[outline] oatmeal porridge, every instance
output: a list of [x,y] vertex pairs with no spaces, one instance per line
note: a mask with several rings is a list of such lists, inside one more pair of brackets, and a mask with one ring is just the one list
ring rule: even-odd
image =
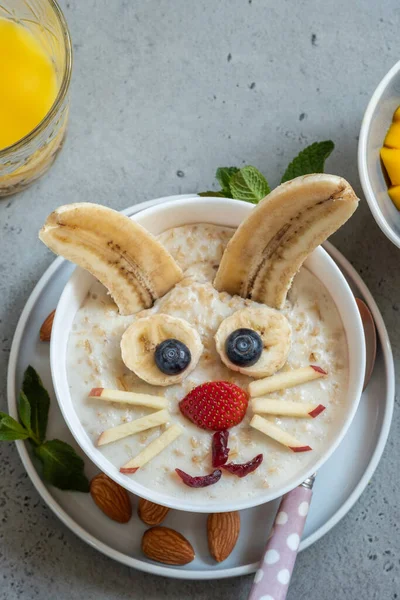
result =
[[[107,388],[163,396],[167,401],[169,422],[100,447],[104,455],[118,469],[139,453],[172,424],[178,424],[184,431],[171,445],[132,475],[140,484],[172,496],[207,500],[227,498],[234,492],[236,499],[257,496],[287,480],[322,453],[342,422],[346,408],[341,401],[347,386],[348,372],[347,342],[339,314],[331,297],[316,277],[303,266],[297,275],[282,311],[291,327],[291,349],[280,374],[313,364],[317,365],[328,373],[327,377],[268,394],[269,398],[325,406],[325,410],[314,419],[262,415],[270,422],[312,448],[312,452],[295,453],[248,425],[253,416],[250,402],[244,419],[229,431],[229,462],[244,463],[263,453],[263,462],[255,471],[242,479],[225,472],[217,484],[199,490],[185,486],[175,473],[176,467],[196,477],[212,473],[211,458],[212,431],[201,429],[184,417],[179,408],[179,403],[193,388],[205,382],[220,381],[232,382],[247,392],[253,378],[233,370],[224,364],[217,350],[214,337],[221,323],[240,309],[263,306],[250,300],[217,291],[212,284],[224,250],[235,230],[206,224],[180,226],[163,233],[157,238],[171,254],[184,272],[184,278],[155,303],[153,307],[131,316],[122,316],[104,287],[94,280],[86,299],[76,315],[69,339],[67,372],[71,395],[77,413],[91,441],[95,444],[103,431],[152,413],[155,409],[106,402],[99,398],[87,398],[91,388]],[[149,384],[127,368],[121,358],[121,338],[126,329],[140,318],[156,314],[178,317],[189,323],[200,336],[202,351],[196,366],[180,383],[164,387]]]

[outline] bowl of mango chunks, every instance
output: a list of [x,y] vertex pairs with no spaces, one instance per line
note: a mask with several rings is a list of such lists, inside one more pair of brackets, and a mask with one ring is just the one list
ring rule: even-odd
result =
[[385,235],[400,249],[400,61],[395,64],[378,85],[370,100],[363,118],[360,134],[358,150],[358,165],[360,178],[363,190],[374,218]]

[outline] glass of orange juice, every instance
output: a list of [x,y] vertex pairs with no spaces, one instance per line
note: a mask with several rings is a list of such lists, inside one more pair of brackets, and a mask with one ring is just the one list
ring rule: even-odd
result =
[[27,186],[48,170],[62,146],[66,131],[69,105],[69,89],[72,65],[72,52],[70,34],[63,14],[55,0],[0,0],[0,197],[15,193]]

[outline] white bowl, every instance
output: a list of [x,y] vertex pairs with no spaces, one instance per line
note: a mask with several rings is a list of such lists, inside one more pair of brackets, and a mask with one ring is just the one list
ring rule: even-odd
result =
[[[365,370],[365,345],[362,324],[354,297],[344,277],[334,262],[320,246],[306,261],[306,267],[319,278],[334,299],[342,320],[347,337],[349,361],[349,383],[343,402],[348,406],[338,430],[332,433],[324,452],[313,457],[310,452],[310,462],[295,476],[285,481],[283,485],[266,490],[262,495],[238,500],[231,498],[221,501],[196,502],[169,496],[159,491],[155,491],[136,482],[134,477],[122,475],[117,468],[109,462],[89,438],[78,417],[71,398],[67,377],[66,362],[68,339],[75,315],[85,298],[94,278],[78,267],[66,285],[58,304],[51,335],[51,369],[54,386],[60,407],[67,424],[79,445],[89,458],[105,473],[129,491],[157,503],[181,510],[196,512],[221,512],[244,509],[275,499],[297,486],[320,467],[329,457],[343,438],[355,414],[361,394]],[[135,214],[132,218],[156,235],[169,228],[186,224],[204,222],[236,228],[253,208],[252,204],[224,198],[194,198],[179,200],[158,205]]]
[[396,246],[400,247],[400,214],[388,195],[388,187],[383,174],[380,156],[380,151],[387,131],[392,121],[393,113],[400,104],[400,60],[392,68],[381,81],[373,94],[364,115],[360,132],[358,151],[358,164],[359,174],[363,190],[374,218],[383,232]]

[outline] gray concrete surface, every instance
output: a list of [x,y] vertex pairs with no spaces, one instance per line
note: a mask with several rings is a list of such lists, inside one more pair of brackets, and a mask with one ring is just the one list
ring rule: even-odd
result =
[[[120,209],[137,202],[163,195],[207,189],[213,184],[216,166],[247,163],[257,165],[275,185],[291,157],[312,140],[333,139],[337,146],[327,168],[348,178],[362,196],[357,173],[356,151],[361,118],[372,91],[386,71],[398,60],[400,11],[398,1],[346,0],[282,0],[278,2],[255,0],[189,0],[97,1],[64,0],[62,4],[71,29],[75,53],[71,118],[67,142],[51,173],[24,193],[0,202],[0,321],[1,391],[0,410],[6,407],[6,367],[13,333],[20,313],[34,285],[53,258],[37,240],[37,230],[50,210],[59,204],[88,199]],[[0,446],[0,599],[99,600],[184,598],[226,600],[246,598],[251,582],[250,577],[219,582],[182,582],[152,577],[129,569],[101,556],[68,531],[41,501],[27,477],[12,444]],[[398,483],[400,413],[396,410],[391,436],[379,469],[359,502],[335,529],[298,558],[288,600],[394,600],[400,597],[399,568],[400,561]],[[392,338],[396,361],[400,360],[399,313],[400,252],[380,233],[363,199],[356,216],[332,240],[361,273],[380,306]]]

